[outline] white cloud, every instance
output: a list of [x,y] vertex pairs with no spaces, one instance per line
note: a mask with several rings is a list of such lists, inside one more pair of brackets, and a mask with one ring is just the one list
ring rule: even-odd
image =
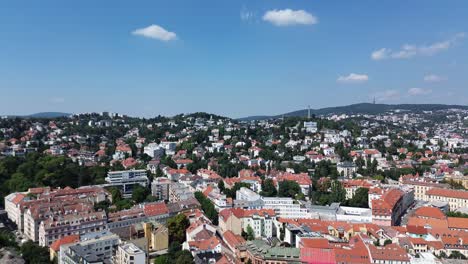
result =
[[404,59],[411,58],[417,56],[431,56],[446,50],[453,46],[458,40],[465,37],[465,33],[459,33],[447,40],[426,45],[418,45],[406,44],[402,46],[399,50],[394,51],[388,48],[383,48],[376,50],[371,53],[371,58],[374,60],[381,60],[390,58],[395,59]]
[[386,90],[384,91],[375,93],[374,96],[375,99],[379,102],[383,102],[393,100],[399,100],[401,96],[400,92],[397,90]]
[[408,95],[413,96],[426,95],[431,93],[433,91],[429,89],[417,88],[410,88],[408,91]]
[[350,73],[349,75],[345,76],[339,76],[337,80],[338,82],[345,83],[360,83],[368,81],[369,79],[368,75],[364,74],[360,74]]
[[318,18],[307,12],[303,10],[294,10],[288,9],[278,10],[270,10],[265,13],[263,17],[263,20],[271,23],[277,26],[303,25],[310,25],[318,23]]
[[388,58],[390,52],[391,51],[385,48],[384,48],[377,50],[373,52],[372,51],[371,58],[375,60],[380,60]]
[[158,25],[153,24],[149,26],[144,28],[137,29],[132,32],[132,34],[149,38],[156,39],[164,41],[169,41],[177,39],[177,37],[176,33],[168,31],[160,26]]
[[65,102],[65,98],[61,97],[54,97],[50,99],[50,102],[53,103],[63,103]]
[[427,82],[440,82],[446,80],[446,77],[441,76],[433,74],[429,74],[429,75],[424,76],[424,81]]

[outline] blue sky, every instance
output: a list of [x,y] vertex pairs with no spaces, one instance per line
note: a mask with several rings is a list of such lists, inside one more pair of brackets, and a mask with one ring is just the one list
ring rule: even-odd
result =
[[316,108],[372,101],[373,97],[381,103],[433,103],[468,104],[468,1],[310,1],[256,1],[252,0],[238,1],[217,0],[209,1],[63,1],[16,1],[0,1],[0,89],[1,95],[0,114],[26,114],[43,111],[59,111],[76,113],[109,111],[141,116],[169,115],[199,111],[204,111],[235,117],[262,114],[278,114],[305,108],[309,105]]

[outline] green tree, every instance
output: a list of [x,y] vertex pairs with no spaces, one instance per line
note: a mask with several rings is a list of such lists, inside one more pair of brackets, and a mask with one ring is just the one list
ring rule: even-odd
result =
[[193,257],[189,250],[182,250],[177,253],[174,259],[175,259],[175,263],[180,264],[192,264],[193,262]]
[[221,191],[219,192],[224,192],[225,188],[224,182],[223,180],[219,180],[218,185],[218,189]]
[[297,195],[302,193],[301,190],[301,189],[298,183],[294,181],[285,180],[279,183],[278,194],[279,197],[288,197],[295,198],[296,196]]
[[449,257],[451,259],[463,259],[463,260],[467,259],[467,257],[459,251],[452,251],[452,252]]
[[169,263],[169,259],[167,255],[163,255],[156,257],[154,261],[154,264],[167,264]]
[[129,209],[134,205],[133,201],[129,199],[124,199],[120,200],[113,204],[117,207],[116,208],[117,211]]
[[354,196],[349,200],[347,204],[352,207],[355,207],[368,208],[368,189],[366,188],[358,188],[355,192]]
[[196,193],[195,191],[195,197],[199,202],[201,205],[202,209],[207,217],[210,219],[213,224],[217,225],[218,223],[218,214],[212,202],[207,198],[206,198],[202,192],[197,191]]
[[20,249],[21,254],[26,263],[27,264],[44,264],[51,263],[49,257],[49,252],[47,247],[42,247],[33,242],[34,241],[29,240],[22,245]]
[[137,203],[142,203],[150,193],[148,188],[146,188],[140,185],[135,185],[132,191],[132,199]]
[[10,247],[17,248],[18,246],[17,242],[16,244],[15,236],[11,233],[5,230],[1,230],[3,231],[0,231],[0,248]]
[[249,224],[246,229],[246,234],[247,240],[254,240],[255,238],[255,234],[253,228],[249,225],[251,224]]
[[190,224],[189,220],[187,218],[184,214],[180,214],[168,219],[167,224],[169,232],[169,241],[172,242],[177,242],[181,244],[186,240],[186,229]]
[[335,180],[331,183],[331,191],[330,198],[330,202],[338,202],[343,203],[346,199],[346,191],[343,187],[339,181]]
[[121,200],[122,200],[122,195],[119,189],[115,187],[112,187],[107,190],[111,193],[112,202],[115,203]]
[[262,183],[262,190],[260,194],[263,196],[268,197],[275,197],[277,194],[277,190],[272,179],[265,179]]

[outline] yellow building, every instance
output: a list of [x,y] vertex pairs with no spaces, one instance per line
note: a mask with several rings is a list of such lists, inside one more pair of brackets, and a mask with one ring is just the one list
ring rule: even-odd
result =
[[148,223],[144,223],[143,226],[145,237],[147,239],[147,243],[149,252],[163,250],[168,248],[169,244],[168,228],[163,225],[159,224]]
[[468,207],[468,191],[456,190],[450,189],[434,188],[427,191],[426,194],[427,197],[429,202],[433,202],[438,201],[447,202],[449,205],[450,210],[455,210],[459,208],[466,207]]

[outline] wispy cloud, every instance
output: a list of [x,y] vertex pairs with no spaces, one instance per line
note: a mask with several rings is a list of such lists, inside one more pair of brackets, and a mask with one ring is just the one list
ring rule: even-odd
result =
[[362,74],[350,73],[349,75],[345,76],[339,76],[337,80],[337,82],[344,83],[360,83],[367,82],[369,79],[368,75],[364,74]]
[[386,90],[379,92],[376,93],[372,96],[377,100],[375,101],[381,102],[399,100],[401,97],[401,95],[399,91],[390,89],[391,90]]
[[249,11],[247,8],[243,7],[240,12],[240,19],[245,22],[253,20],[255,17],[255,13],[253,11]]
[[373,60],[394,59],[406,59],[411,58],[417,56],[431,56],[446,50],[453,46],[457,41],[465,37],[465,33],[463,32],[457,34],[451,38],[444,41],[437,42],[427,45],[420,45],[406,44],[402,46],[399,50],[393,50],[389,48],[383,48],[376,50],[371,53],[371,57]]
[[265,13],[262,20],[272,23],[273,25],[280,26],[303,25],[312,25],[318,23],[318,18],[314,16],[306,11],[302,10],[294,10],[288,9],[278,10],[270,10]]
[[162,27],[158,25],[153,24],[147,27],[134,30],[131,34],[141,36],[148,38],[155,39],[163,41],[169,41],[177,39],[177,37],[176,33],[168,31]]
[[445,77],[434,74],[430,74],[425,76],[424,77],[424,81],[427,82],[440,82],[448,79]]
[[381,49],[374,51],[371,54],[371,58],[374,60],[381,60],[387,58],[391,52],[389,49],[385,48],[381,48]]
[[417,88],[411,88],[409,89],[408,90],[408,95],[412,96],[416,96],[427,95],[431,93],[432,93],[432,91],[431,89]]
[[50,99],[50,102],[53,103],[58,104],[63,103],[65,102],[65,98],[61,97],[54,97]]

